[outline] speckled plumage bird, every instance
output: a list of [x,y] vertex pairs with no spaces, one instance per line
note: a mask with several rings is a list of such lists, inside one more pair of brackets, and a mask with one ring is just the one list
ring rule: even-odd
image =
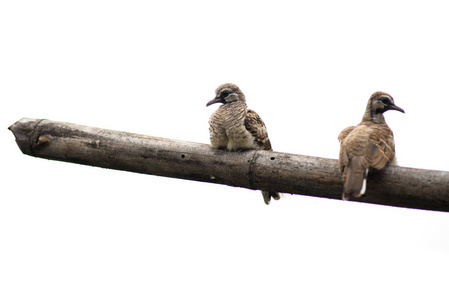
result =
[[[232,151],[236,151],[252,149],[272,150],[266,127],[259,115],[254,111],[247,108],[245,97],[239,87],[231,83],[227,83],[219,86],[215,91],[216,97],[208,102],[206,106],[216,103],[223,103],[210,117],[209,124],[210,140],[212,147]],[[269,204],[271,198],[278,200],[281,198],[279,192],[261,191],[266,204]]]
[[378,170],[384,167],[395,159],[395,147],[393,133],[385,121],[383,113],[389,110],[396,110],[404,113],[403,109],[395,105],[393,99],[389,94],[382,92],[375,92],[371,96],[368,102],[362,121],[356,126],[352,126],[344,129],[340,134],[338,138],[340,142],[339,169],[343,176],[344,185],[342,198],[347,201],[352,197],[360,197],[365,193],[366,187],[366,181],[369,169],[373,168]]

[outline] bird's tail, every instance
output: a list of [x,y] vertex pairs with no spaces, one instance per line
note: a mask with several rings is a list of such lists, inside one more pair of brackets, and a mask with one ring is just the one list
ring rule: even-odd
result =
[[276,199],[274,200],[279,200],[281,196],[282,195],[278,192],[266,191],[261,191],[265,204],[269,205],[271,198]]
[[356,156],[350,160],[348,164],[345,168],[343,175],[344,181],[344,186],[342,198],[344,200],[348,200],[352,197],[361,197],[365,192],[366,188],[366,184],[368,172],[369,169],[362,166],[362,157]]

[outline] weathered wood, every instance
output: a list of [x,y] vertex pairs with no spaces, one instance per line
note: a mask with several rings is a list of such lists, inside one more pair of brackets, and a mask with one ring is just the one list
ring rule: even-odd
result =
[[[18,146],[24,154],[44,158],[126,171],[192,180],[221,184],[252,189],[275,190],[287,193],[339,199],[342,193],[341,175],[338,171],[337,160],[260,150],[253,150],[241,152],[228,152],[214,149],[204,144],[160,138],[53,121],[23,118],[8,128],[14,133]],[[383,170],[369,175],[367,195],[356,201],[394,206],[442,211],[449,211],[449,172],[390,166]]]

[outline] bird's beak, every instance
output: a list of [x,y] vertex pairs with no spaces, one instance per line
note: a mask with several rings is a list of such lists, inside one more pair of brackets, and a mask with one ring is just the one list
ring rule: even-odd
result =
[[387,108],[390,110],[396,110],[401,112],[404,113],[406,112],[401,108],[393,104],[392,104]]
[[206,107],[211,105],[215,103],[221,102],[221,99],[219,98],[215,98],[213,99],[206,104]]

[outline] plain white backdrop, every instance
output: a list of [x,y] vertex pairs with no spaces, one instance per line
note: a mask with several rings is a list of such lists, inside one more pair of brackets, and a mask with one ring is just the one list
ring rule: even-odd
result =
[[7,127],[23,117],[42,118],[181,140],[208,143],[208,117],[218,106],[205,107],[219,83],[234,82],[244,91],[249,107],[257,111],[266,123],[274,150],[330,158],[338,158],[338,134],[343,128],[359,123],[370,95],[379,90],[390,93],[407,114],[392,111],[384,114],[395,135],[398,161],[401,166],[449,171],[448,144],[449,21],[445,1],[164,1],[89,1],[2,1],[0,5],[0,135],[1,139],[0,240],[0,299],[274,299],[446,299],[449,262],[449,215],[445,213],[388,207],[293,195],[265,206],[259,191],[116,171],[34,158],[22,155]]

